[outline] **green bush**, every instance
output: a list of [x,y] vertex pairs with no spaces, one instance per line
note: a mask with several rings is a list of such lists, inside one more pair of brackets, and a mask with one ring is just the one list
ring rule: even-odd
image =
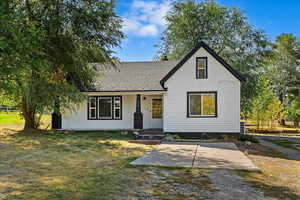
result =
[[251,135],[244,134],[240,134],[240,137],[239,137],[241,141],[249,141],[253,143],[259,143],[259,140],[255,137]]

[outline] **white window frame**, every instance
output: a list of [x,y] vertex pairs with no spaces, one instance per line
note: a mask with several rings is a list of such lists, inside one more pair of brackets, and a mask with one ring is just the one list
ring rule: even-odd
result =
[[[89,119],[96,119],[97,117],[97,98],[95,97],[89,97],[89,109],[88,107],[89,111]],[[90,106],[92,105],[91,102],[92,98],[95,102],[95,106],[94,107]],[[95,110],[95,115],[93,118],[91,115],[92,111],[91,113],[91,110]]]
[[[208,58],[206,57],[196,57],[196,78],[199,79],[207,79],[208,77]],[[205,64],[207,64],[202,68],[203,67],[199,67],[198,63],[200,59],[204,59],[205,60]],[[205,75],[204,77],[200,77],[200,70],[203,70]]]
[[[114,108],[113,113],[113,118],[116,119],[121,119],[121,113],[122,115],[121,110],[122,104],[121,106],[122,102],[121,97],[114,97],[113,100],[113,105],[114,103],[113,108]],[[118,101],[120,102],[118,107],[116,107],[115,102],[116,100],[120,100]],[[116,117],[116,110],[119,109],[119,117]]]
[[[98,119],[113,119],[113,98],[111,97],[98,97],[98,103],[97,101],[98,105]],[[100,100],[103,99],[109,99],[111,104],[111,115],[108,117],[100,117],[100,109],[101,111]]]
[[[188,103],[187,101],[188,107],[188,113],[187,117],[191,118],[196,117],[217,117],[217,92],[190,92],[192,93],[188,93]],[[202,115],[204,106],[203,101],[203,96],[213,96],[215,101],[215,114],[211,115],[205,115],[203,113]],[[201,114],[191,114],[191,109],[192,109],[190,104],[191,102],[191,97],[192,95],[196,95],[200,96],[201,106]]]

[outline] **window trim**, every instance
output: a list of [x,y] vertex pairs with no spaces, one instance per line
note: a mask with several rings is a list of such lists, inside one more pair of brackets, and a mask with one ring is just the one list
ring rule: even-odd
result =
[[[218,104],[217,91],[194,91],[192,92],[187,92],[187,118],[217,118],[218,116]],[[215,115],[190,115],[190,95],[192,94],[214,94],[215,96]],[[201,112],[203,108],[203,107],[201,104]],[[202,97],[201,100],[202,102]]]
[[[122,101],[122,96],[88,96],[87,111],[87,120],[122,120],[122,108],[123,110]],[[99,99],[101,99],[102,98],[110,98],[112,103],[111,109],[112,113],[112,116],[109,118],[100,118],[99,115]],[[90,118],[90,110],[89,103],[90,105],[89,98],[90,98],[96,98],[96,118]],[[115,116],[114,110],[115,112],[114,104],[114,100],[116,97],[120,98],[120,116],[119,118],[115,118]]]
[[[208,77],[208,58],[206,57],[196,57],[196,79],[207,79]],[[200,60],[201,59],[205,59],[206,64],[205,67],[205,77],[203,78],[199,77],[199,75],[198,70],[199,72],[198,65],[198,60]]]

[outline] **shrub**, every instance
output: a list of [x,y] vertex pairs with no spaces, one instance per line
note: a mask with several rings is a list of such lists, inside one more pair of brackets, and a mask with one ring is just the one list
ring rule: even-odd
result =
[[251,135],[244,134],[240,134],[240,137],[239,137],[241,141],[249,141],[253,143],[259,143],[259,140],[255,137]]

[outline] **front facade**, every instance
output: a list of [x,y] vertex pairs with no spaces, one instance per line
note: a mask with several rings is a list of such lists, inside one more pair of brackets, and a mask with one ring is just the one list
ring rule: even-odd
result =
[[88,101],[81,104],[75,113],[68,111],[63,114],[62,121],[62,129],[85,130],[110,130],[153,129],[161,129],[165,132],[180,133],[180,134],[191,133],[197,134],[202,133],[240,133],[240,86],[243,78],[235,71],[221,58],[204,43],[202,42],[180,61],[140,62],[129,62],[120,64],[117,70],[103,69],[103,76],[99,79],[102,81],[95,85],[95,90],[88,91],[84,91],[89,97]]

